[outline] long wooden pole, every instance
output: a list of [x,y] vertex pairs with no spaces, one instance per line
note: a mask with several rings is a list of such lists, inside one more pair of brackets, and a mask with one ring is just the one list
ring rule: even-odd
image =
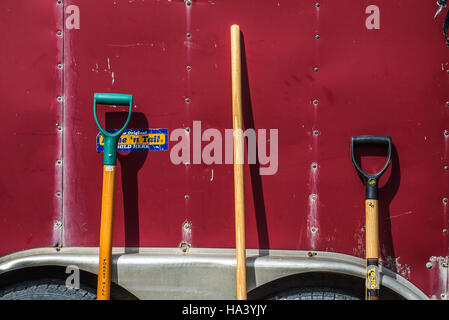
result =
[[240,27],[237,25],[231,25],[231,54],[232,76],[232,96],[233,126],[234,134],[233,138],[234,146],[234,185],[235,207],[236,252],[236,267],[237,289],[237,300],[247,300],[246,277],[246,265],[245,242],[245,216],[244,197],[243,164],[244,155],[242,121],[242,99],[241,76],[241,58],[240,35]]

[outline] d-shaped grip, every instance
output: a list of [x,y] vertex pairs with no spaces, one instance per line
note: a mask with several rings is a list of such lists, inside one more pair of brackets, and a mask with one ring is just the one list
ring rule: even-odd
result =
[[[102,93],[94,93],[94,117],[97,125],[101,133],[106,137],[118,137],[122,134],[129,122],[131,117],[133,96],[132,95],[124,94]],[[119,131],[112,133],[108,132],[100,126],[97,116],[96,107],[97,104],[112,105],[129,105],[129,111],[127,119],[123,127]]]
[[[378,136],[367,135],[361,136],[351,137],[351,155],[352,161],[357,171],[365,178],[366,190],[366,199],[377,199],[377,186],[378,180],[388,167],[390,163],[391,159],[391,137],[387,136]],[[355,158],[355,154],[354,150],[357,145],[363,145],[386,145],[388,148],[387,160],[384,166],[380,171],[375,174],[368,174],[361,169],[357,162]]]
[[[118,139],[122,134],[129,122],[131,117],[132,111],[132,105],[133,97],[132,95],[122,94],[100,93],[94,93],[94,117],[97,125],[104,139],[104,165],[116,165],[117,149]],[[109,132],[102,128],[98,120],[97,115],[96,109],[97,103],[107,105],[129,105],[129,111],[127,119],[125,123],[121,129],[115,132]]]

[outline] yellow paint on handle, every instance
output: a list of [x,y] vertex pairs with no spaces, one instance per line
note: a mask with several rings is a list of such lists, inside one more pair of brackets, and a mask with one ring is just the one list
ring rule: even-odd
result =
[[114,198],[115,176],[116,166],[110,165],[105,165],[103,171],[102,207],[101,212],[100,242],[99,247],[99,263],[97,289],[97,300],[110,300],[111,267],[112,247],[113,214],[114,216]]
[[366,223],[366,259],[374,259],[378,258],[379,254],[378,253],[379,249],[378,222],[378,200],[368,199],[365,201]]
[[232,106],[233,114],[234,144],[234,183],[235,205],[236,250],[236,265],[237,287],[237,300],[247,300],[247,295],[246,281],[245,226],[244,188],[243,173],[243,154],[244,150],[243,145],[242,116],[242,99],[241,76],[241,59],[240,36],[240,29],[238,25],[231,25],[231,55],[232,77]]

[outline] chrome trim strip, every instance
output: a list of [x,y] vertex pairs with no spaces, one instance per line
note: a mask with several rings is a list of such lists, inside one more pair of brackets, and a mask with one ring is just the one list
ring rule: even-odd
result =
[[[113,248],[113,269],[112,280],[140,299],[235,299],[235,249],[190,248],[187,252],[183,252],[178,248]],[[363,259],[347,255],[327,252],[314,252],[311,258],[307,251],[276,250],[267,250],[247,249],[247,282],[248,291],[274,280],[291,275],[306,272],[331,272],[355,276],[363,279],[365,275],[365,263]],[[75,265],[81,270],[96,274],[98,261],[98,248],[84,247],[65,247],[58,251],[53,248],[38,248],[14,253],[0,258],[0,274],[27,267],[42,266],[62,266]],[[380,268],[382,285],[389,288],[405,298],[412,300],[430,299],[409,281],[387,269]]]

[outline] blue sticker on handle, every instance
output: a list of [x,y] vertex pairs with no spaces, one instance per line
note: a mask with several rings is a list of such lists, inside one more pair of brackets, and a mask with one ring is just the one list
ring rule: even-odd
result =
[[[117,151],[168,151],[168,129],[126,129],[119,138],[117,147]],[[104,152],[104,142],[102,134],[98,133],[96,140],[96,148],[97,152]],[[116,132],[119,130],[112,130],[110,132]]]

